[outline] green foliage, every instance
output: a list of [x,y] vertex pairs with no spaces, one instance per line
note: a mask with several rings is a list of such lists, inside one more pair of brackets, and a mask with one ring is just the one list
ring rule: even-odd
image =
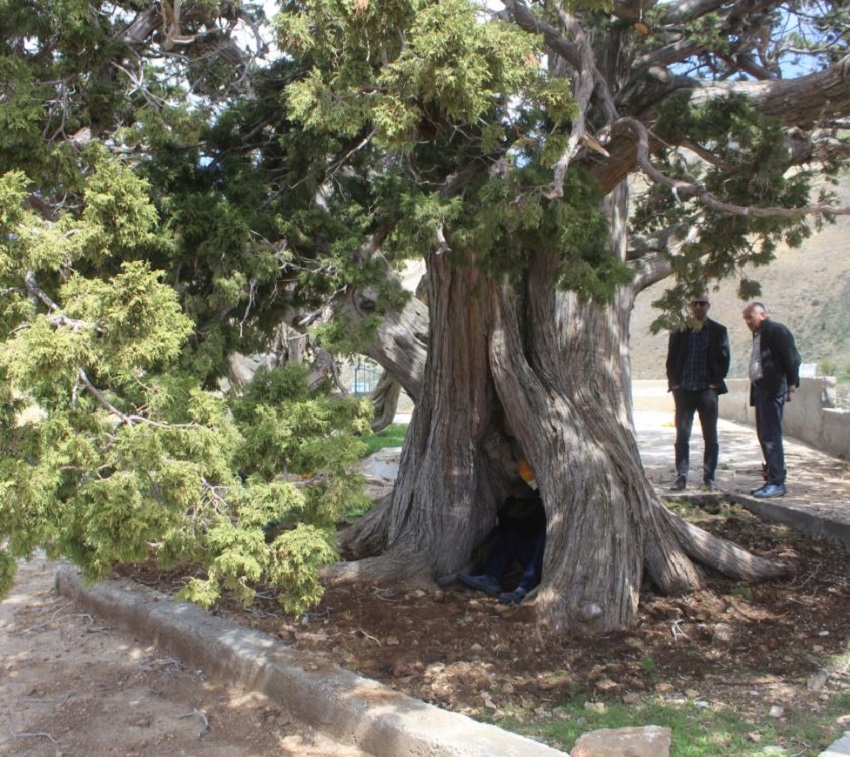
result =
[[[631,280],[630,271],[610,251],[606,220],[599,212],[600,197],[586,177],[571,170],[565,179],[564,200],[549,200],[544,190],[565,148],[572,123],[578,112],[569,79],[547,75],[540,63],[545,53],[540,40],[513,26],[485,19],[480,7],[462,0],[447,3],[393,4],[371,1],[346,10],[323,1],[283,12],[277,27],[282,40],[304,52],[316,65],[286,89],[290,116],[314,133],[370,134],[370,149],[382,149],[381,175],[371,182],[371,206],[382,208],[377,224],[387,217],[390,231],[381,250],[392,260],[432,253],[438,238],[445,238],[457,265],[477,265],[485,274],[519,282],[536,251],[556,252],[562,261],[558,277],[560,286],[605,303],[617,286]],[[500,170],[471,183],[461,195],[444,194],[440,183],[478,161],[485,165],[501,154]],[[326,328],[321,337],[342,349],[351,349],[370,334],[367,323],[355,330],[340,324]],[[403,47],[380,26],[391,14],[405,24]],[[574,4],[579,11],[600,9],[605,3]],[[326,23],[333,12],[335,25]]]
[[[6,418],[6,454],[0,462],[0,516],[10,555],[28,555],[38,544],[73,558],[92,579],[107,574],[115,563],[157,560],[164,565],[186,564],[204,569],[206,577],[190,580],[184,596],[209,606],[224,589],[245,603],[250,602],[258,582],[276,587],[284,608],[301,611],[321,596],[316,570],[334,559],[331,531],[345,509],[365,500],[359,478],[349,473],[362,451],[357,435],[368,429],[369,403],[348,401],[309,389],[301,366],[264,374],[243,396],[225,397],[199,390],[178,375],[146,371],[138,359],[134,386],[122,392],[125,374],[97,392],[109,398],[102,404],[69,376],[54,374],[51,402],[42,404],[43,415],[29,424]],[[70,352],[60,340],[52,346],[64,353],[60,366],[74,365],[85,352]],[[25,351],[13,355],[23,378],[31,375]],[[50,348],[49,331],[42,332],[43,347],[35,358],[44,366]],[[272,540],[266,537],[271,526],[283,530]]]
[[[407,137],[410,131],[401,127],[418,122],[421,109],[437,108],[448,122],[473,124],[490,113],[494,105],[536,81],[538,77],[538,61],[526,35],[509,25],[479,23],[475,6],[463,0],[451,0],[437,4],[424,4],[409,29],[409,45],[396,60],[382,70],[378,83],[392,95],[377,108],[376,122],[387,124],[386,137],[391,144],[400,136]],[[412,103],[417,116],[403,116]]]
[[531,190],[527,187],[543,184],[550,168],[527,164],[515,172],[511,181],[491,180],[483,184],[476,203],[467,202],[465,208],[469,215],[463,219],[468,226],[457,231],[455,238],[462,243],[462,248],[472,250],[477,264],[491,275],[519,281],[523,275],[529,258],[540,252],[554,252],[560,259],[558,285],[576,292],[584,299],[592,298],[603,303],[609,300],[615,287],[631,280],[632,272],[611,254],[608,244],[607,222],[599,209],[600,198],[591,182],[577,173],[571,173],[565,178],[564,194],[570,200],[551,199],[538,189]]
[[[78,158],[86,173],[80,177],[78,198],[47,220],[26,208],[34,180],[21,170],[0,176],[0,319],[4,348],[0,356],[0,433],[4,439],[0,461],[0,589],[9,589],[16,559],[38,548],[71,557],[90,578],[103,577],[119,562],[156,561],[165,566],[185,565],[192,576],[185,595],[209,606],[226,590],[248,603],[258,583],[277,589],[283,607],[297,612],[317,601],[321,593],[316,570],[334,559],[332,531],[345,509],[365,503],[360,477],[350,474],[361,452],[360,436],[373,413],[368,403],[332,396],[328,387],[308,388],[305,368],[297,366],[262,374],[244,394],[227,395],[203,387],[198,379],[215,370],[198,343],[199,323],[189,316],[208,313],[206,302],[225,310],[246,300],[261,281],[275,281],[280,267],[273,251],[252,244],[250,227],[236,208],[219,201],[222,218],[192,232],[217,263],[204,286],[198,277],[182,290],[170,284],[183,264],[180,239],[170,238],[154,202],[154,185],[101,148],[93,146]],[[240,324],[224,323],[217,351],[225,355]],[[213,220],[202,203],[183,205],[183,218],[196,211]],[[231,249],[236,238],[236,257],[228,266],[221,258],[222,250]],[[167,274],[152,264],[177,265]]]
[[[717,157],[713,165],[687,159],[679,152],[663,151],[658,162],[670,176],[690,181],[696,178],[707,190],[733,204],[788,208],[807,204],[815,174],[810,170],[787,171],[787,148],[784,128],[778,122],[766,118],[745,98],[733,97],[712,100],[699,107],[692,107],[686,97],[672,97],[666,104],[656,129],[665,138],[675,142],[685,138],[697,142]],[[765,266],[773,260],[779,243],[798,248],[828,218],[733,216],[718,211],[702,209],[698,233],[670,258],[676,281],[654,304],[664,313],[652,325],[653,332],[677,326],[684,316],[681,309],[690,292],[710,282],[733,276],[739,278],[739,295],[744,301],[760,295],[759,283],[740,275],[744,265]],[[645,196],[635,211],[635,228],[651,232],[672,225],[692,216],[700,209],[697,200],[682,201],[667,189],[655,185]]]
[[0,550],[0,596],[5,596],[11,589],[13,584],[16,571],[16,560],[5,550]]

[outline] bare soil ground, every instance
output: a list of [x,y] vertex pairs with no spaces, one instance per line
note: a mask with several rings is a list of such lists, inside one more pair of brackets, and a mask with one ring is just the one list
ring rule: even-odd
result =
[[[595,638],[541,633],[532,604],[509,607],[457,584],[441,588],[348,586],[329,588],[320,606],[304,617],[280,613],[272,592],[266,590],[250,610],[226,601],[216,613],[275,636],[295,648],[320,655],[414,697],[493,723],[517,711],[546,716],[556,707],[573,702],[636,702],[642,695],[664,700],[690,699],[712,707],[729,706],[756,723],[771,710],[817,712],[831,698],[850,689],[850,557],[840,545],[806,537],[783,526],[765,523],[737,506],[724,506],[719,513],[696,510],[691,520],[762,555],[796,559],[801,567],[795,578],[747,587],[710,575],[704,592],[680,598],[661,598],[646,586],[634,630]],[[213,681],[104,626],[52,592],[52,569],[31,563],[22,570],[17,592],[0,607],[0,754],[32,755],[109,754],[349,755],[357,753],[331,743],[293,723],[279,702]],[[178,588],[181,578],[143,566],[127,566],[120,572],[168,593]]]
[[[850,557],[839,544],[810,538],[781,525],[765,523],[741,507],[725,505],[715,514],[699,508],[689,519],[762,555],[796,559],[800,570],[794,578],[748,587],[718,576],[709,576],[704,591],[680,598],[662,598],[646,586],[634,630],[593,639],[570,635],[546,636],[540,631],[532,605],[503,606],[495,599],[456,584],[442,588],[348,586],[329,588],[320,606],[301,619],[280,613],[271,591],[247,611],[231,603],[219,609],[221,615],[273,635],[299,649],[328,656],[342,666],[437,706],[496,723],[508,712],[544,713],[569,702],[633,702],[644,693],[664,699],[694,699],[712,707],[729,706],[755,723],[774,708],[816,713],[832,695],[850,690]],[[152,582],[168,589],[167,577],[159,576]],[[844,727],[850,730],[850,711]]]
[[177,659],[163,657],[155,648],[139,644],[133,637],[114,631],[53,592],[53,578],[57,563],[34,560],[20,566],[14,591],[0,606],[0,754],[33,757],[132,755],[201,755],[207,756],[294,755],[309,757],[353,757],[361,752],[335,743],[293,721],[280,704],[259,694],[205,679],[203,671],[188,669]]

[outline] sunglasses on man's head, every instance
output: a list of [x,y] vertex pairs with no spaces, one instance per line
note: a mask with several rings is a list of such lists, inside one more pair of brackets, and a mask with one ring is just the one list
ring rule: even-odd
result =
[[697,301],[692,301],[692,306],[707,306],[709,303],[706,301],[699,300]]

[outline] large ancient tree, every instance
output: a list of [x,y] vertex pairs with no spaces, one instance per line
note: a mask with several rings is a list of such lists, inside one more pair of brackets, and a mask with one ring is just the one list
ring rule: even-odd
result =
[[[117,560],[199,561],[205,571],[191,595],[210,603],[224,585],[250,601],[252,580],[272,580],[292,608],[316,597],[315,566],[330,557],[327,533],[351,498],[352,431],[366,429],[362,410],[316,392],[300,376],[267,374],[244,390],[221,392],[234,353],[255,354],[276,344],[270,365],[302,350],[293,328],[334,349],[370,353],[417,401],[394,496],[344,533],[345,561],[329,577],[438,580],[456,572],[493,526],[499,504],[517,483],[516,460],[524,455],[535,469],[549,518],[544,580],[534,601],[551,626],[604,630],[629,624],[645,574],[664,592],[687,592],[700,584],[700,563],[754,581],[792,568],[758,559],[679,522],[658,500],[642,472],[630,416],[628,330],[635,295],[651,283],[670,276],[670,293],[660,304],[672,319],[686,289],[737,274],[744,263],[768,263],[779,240],[797,243],[832,212],[809,186],[838,172],[844,158],[841,117],[850,109],[845,12],[839,3],[649,2],[470,3],[466,0],[316,0],[280,3],[276,48],[263,46],[261,10],[253,4],[69,0],[54,6],[0,0],[6,30],[0,57],[0,326],[1,332],[0,589],[8,585],[15,558],[41,546],[70,555],[97,576]],[[427,275],[421,298],[405,302],[392,273],[411,256],[426,260]],[[757,292],[754,282],[740,281],[742,298]]]
[[[492,17],[463,3],[357,4],[331,32],[327,21],[336,4],[311,3],[296,12],[283,30],[324,29],[315,75],[289,93],[304,123],[319,130],[326,119],[348,117],[363,137],[361,150],[382,140],[399,149],[373,168],[377,182],[393,177],[398,207],[386,195],[364,258],[381,248],[389,258],[418,248],[427,263],[427,312],[418,300],[395,312],[371,292],[351,290],[350,312],[362,315],[380,311],[387,317],[370,352],[417,400],[392,501],[348,530],[343,543],[353,559],[337,568],[335,578],[381,580],[452,576],[494,525],[498,507],[516,481],[516,460],[525,455],[537,475],[548,517],[544,579],[534,601],[550,626],[605,630],[626,626],[633,617],[644,574],[663,592],[683,593],[700,587],[700,563],[736,577],[758,581],[792,567],[756,558],[675,519],[659,501],[642,471],[630,415],[628,342],[629,316],[638,291],[674,273],[666,305],[671,312],[686,291],[738,273],[744,263],[767,263],[778,240],[797,244],[830,207],[812,201],[811,179],[833,175],[845,155],[837,137],[850,102],[843,14],[831,5],[707,1],[687,3],[506,3]],[[755,283],[740,279],[742,298],[758,292]],[[629,198],[636,181],[644,183],[636,203]]]

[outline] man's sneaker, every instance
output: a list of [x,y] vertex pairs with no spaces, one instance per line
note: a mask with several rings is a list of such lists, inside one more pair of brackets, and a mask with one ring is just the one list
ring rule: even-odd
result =
[[703,485],[706,490],[710,491],[714,491],[718,490],[718,486],[715,480],[711,479],[705,479]]
[[670,486],[670,491],[681,491],[685,490],[687,483],[687,478],[683,475],[679,475],[675,480],[671,487]]
[[767,484],[751,493],[756,498],[762,499],[785,496],[787,490],[784,484]]
[[499,595],[499,602],[503,604],[520,604],[527,594],[526,590],[521,587],[517,587],[511,592],[504,592]]
[[502,592],[502,588],[500,582],[492,576],[486,575],[472,575],[464,572],[457,574],[457,579],[465,585],[475,590],[483,592],[491,596],[499,596]]

